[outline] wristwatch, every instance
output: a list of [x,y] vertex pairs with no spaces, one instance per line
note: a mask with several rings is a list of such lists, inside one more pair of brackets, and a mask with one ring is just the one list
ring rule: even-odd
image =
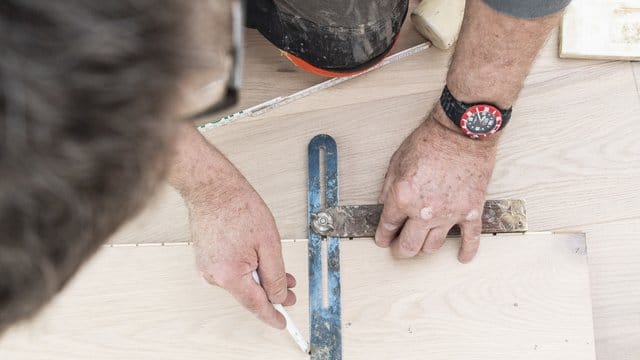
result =
[[445,86],[440,99],[440,103],[445,113],[454,124],[462,129],[463,133],[469,137],[475,139],[480,139],[488,137],[505,128],[511,116],[512,108],[506,109],[501,109],[496,105],[489,103],[474,103],[470,104],[462,102],[454,98],[447,86]]

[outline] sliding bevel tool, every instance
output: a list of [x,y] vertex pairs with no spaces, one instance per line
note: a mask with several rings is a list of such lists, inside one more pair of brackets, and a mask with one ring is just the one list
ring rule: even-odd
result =
[[[342,360],[340,264],[340,238],[373,238],[384,206],[379,204],[365,205],[338,206],[338,162],[336,141],[329,135],[322,134],[314,137],[308,145],[308,253],[309,276],[310,336],[310,354],[312,360]],[[527,222],[524,200],[489,200],[485,202],[482,218],[482,233],[522,233],[527,231]],[[449,235],[460,235],[460,229],[456,226],[450,230]]]

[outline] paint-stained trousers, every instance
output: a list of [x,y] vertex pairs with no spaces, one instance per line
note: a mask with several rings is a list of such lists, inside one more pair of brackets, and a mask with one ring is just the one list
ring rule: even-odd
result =
[[[348,73],[365,69],[380,61],[389,51],[393,45],[407,14],[409,0],[247,0],[247,26],[256,29],[273,44],[309,69],[316,68],[338,73]],[[508,15],[525,18],[535,18],[551,14],[564,8],[571,0],[484,0],[489,6]]]

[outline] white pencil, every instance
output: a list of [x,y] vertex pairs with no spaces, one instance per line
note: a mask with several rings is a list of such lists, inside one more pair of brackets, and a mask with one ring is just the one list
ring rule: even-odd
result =
[[[286,328],[289,333],[292,337],[296,343],[305,354],[308,354],[310,350],[309,348],[309,344],[300,332],[289,315],[281,304],[273,304],[273,306],[278,312],[282,314],[286,321]],[[260,284],[260,279],[256,271],[253,271],[252,275],[257,284]]]

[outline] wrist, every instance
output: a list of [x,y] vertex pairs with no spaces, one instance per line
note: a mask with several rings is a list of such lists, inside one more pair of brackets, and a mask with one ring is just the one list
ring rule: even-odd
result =
[[[474,76],[470,76],[464,72],[452,70],[447,78],[446,85],[453,96],[461,102],[472,103],[484,102],[493,104],[502,109],[506,109],[511,108],[517,97],[523,83],[517,82],[513,83],[508,81],[503,81],[499,82],[494,77]],[[489,73],[496,74],[500,72],[496,70]]]
[[189,203],[224,201],[225,198],[231,198],[248,185],[247,181],[231,162],[205,139],[193,126],[187,126],[182,129],[178,139],[169,178],[169,182],[182,196]]
[[544,17],[531,19],[518,18],[498,12],[480,0],[467,0],[464,18],[459,37],[447,77],[447,85],[455,98],[466,103],[489,102],[503,109],[510,108],[516,100],[532,63],[552,28],[559,22],[561,12]]
[[502,133],[498,132],[488,137],[481,139],[473,139],[464,134],[461,128],[455,124],[447,115],[444,111],[439,100],[435,105],[432,111],[425,122],[431,122],[442,129],[443,131],[442,135],[449,140],[460,144],[465,147],[488,148],[496,147],[500,138]]

